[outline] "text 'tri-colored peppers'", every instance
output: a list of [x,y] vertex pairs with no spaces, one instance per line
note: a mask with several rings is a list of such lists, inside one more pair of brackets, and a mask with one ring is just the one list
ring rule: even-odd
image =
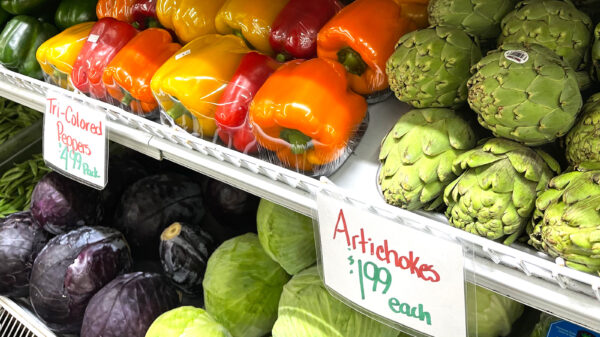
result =
[[117,53],[137,34],[137,30],[129,24],[112,18],[102,18],[92,28],[88,38],[84,44],[73,66],[73,70],[71,76],[71,83],[80,91],[100,100],[107,101],[107,93],[102,78],[105,67],[109,64]]
[[317,51],[317,35],[320,29],[338,12],[342,9],[343,5],[337,0],[290,0],[275,20],[271,28],[270,40],[270,45],[277,55],[278,61],[282,61],[292,58],[302,58],[307,59],[316,57]]
[[259,90],[250,106],[249,114],[253,132],[257,140],[259,146],[274,152],[283,164],[294,169],[307,172],[314,170],[316,166],[330,165],[337,166],[336,161],[347,151],[347,147],[366,115],[367,107],[365,99],[349,90],[346,71],[341,64],[327,59],[317,58],[306,61],[300,60],[289,61],[272,74]]
[[138,115],[146,115],[157,108],[157,103],[152,93],[151,86],[151,79],[160,66],[182,47],[172,41],[171,35],[168,31],[158,28],[150,28],[139,33],[127,44],[122,48],[104,70],[103,81],[109,94],[123,107]]
[[226,0],[196,1],[198,0],[157,0],[156,11],[159,22],[166,28],[174,31],[178,38],[183,43],[189,43],[194,39],[204,35],[217,33],[215,25],[215,18],[218,11]]
[[395,45],[399,38],[406,33],[416,29],[416,25],[409,19],[401,17],[401,8],[392,0],[357,0],[344,8],[325,25],[318,34],[317,51],[319,57],[335,60],[343,64],[349,74],[350,87],[356,92],[364,95],[368,95],[385,89],[389,87],[385,68],[387,60],[394,51]]
[[152,80],[152,90],[162,109],[162,119],[179,126],[189,132],[201,137],[210,138],[214,136],[217,127],[214,117],[215,110],[226,86],[238,67],[243,56],[250,51],[241,38],[231,35],[208,34],[196,39],[186,45],[157,71]]
[[37,49],[36,58],[41,67],[46,80],[59,86],[65,89],[73,89],[69,80],[72,72],[73,66],[90,33],[95,22],[87,22],[75,25],[54,36],[45,42]]
[[257,150],[256,141],[252,133],[248,119],[248,110],[254,96],[267,79],[280,65],[270,57],[254,51],[245,55],[241,61],[238,68],[225,89],[215,113],[215,118],[218,128],[218,132],[219,136],[224,143],[232,146],[240,152],[249,153],[255,153]]
[[132,23],[133,21],[133,14],[132,10],[136,0],[98,0],[96,11],[97,16],[100,20],[100,18],[111,17],[123,22]]
[[234,34],[244,38],[249,45],[257,50],[267,54],[272,55],[273,51],[269,42],[269,38],[272,24],[277,16],[290,0],[255,0],[251,1],[245,0],[227,0],[218,13],[215,22],[217,31],[222,34]]

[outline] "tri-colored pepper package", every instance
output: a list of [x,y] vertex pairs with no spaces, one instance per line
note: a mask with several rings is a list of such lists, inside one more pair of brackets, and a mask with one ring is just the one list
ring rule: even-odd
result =
[[249,121],[259,149],[259,157],[299,172],[316,176],[332,174],[348,157],[358,142],[367,122],[367,104],[365,98],[351,91],[348,85],[347,72],[340,63],[328,59],[317,58],[308,60],[293,60],[284,64],[269,77],[254,97],[249,109]]
[[120,50],[104,70],[102,80],[111,99],[111,103],[131,112],[151,119],[157,110],[158,105],[152,93],[151,86],[151,80],[157,70],[174,54],[181,48],[179,44],[172,41],[171,34],[163,28],[149,28],[139,33]]
[[36,54],[36,58],[41,67],[45,81],[59,86],[65,89],[72,90],[74,89],[71,83],[71,76],[73,67],[80,52],[87,40],[95,22],[88,22],[75,25],[67,29],[44,42],[37,50]]

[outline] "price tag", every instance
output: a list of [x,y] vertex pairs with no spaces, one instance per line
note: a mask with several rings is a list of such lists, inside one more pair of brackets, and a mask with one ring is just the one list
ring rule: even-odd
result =
[[562,321],[552,322],[548,331],[547,337],[600,337],[600,334],[596,333],[572,323],[567,321],[561,320]]
[[375,316],[431,336],[442,337],[466,336],[466,316],[463,250],[460,245],[429,235],[358,208],[320,192],[317,196],[318,210],[318,228],[322,273],[325,285],[336,294],[352,304]]
[[106,114],[88,107],[58,92],[50,91],[47,96],[46,109],[44,116],[43,153],[46,164],[62,174],[96,189],[103,189],[107,184],[108,142],[106,124]]

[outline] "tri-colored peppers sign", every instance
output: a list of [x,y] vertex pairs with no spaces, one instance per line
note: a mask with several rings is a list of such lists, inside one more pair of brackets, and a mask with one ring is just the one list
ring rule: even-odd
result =
[[86,106],[57,91],[50,91],[47,96],[46,107],[44,118],[43,152],[46,163],[55,170],[71,178],[98,189],[104,188],[107,182],[107,164],[108,160],[107,143],[106,114]]
[[431,336],[450,337],[466,335],[465,287],[463,266],[464,260],[462,248],[459,244],[419,231],[403,224],[392,221],[329,195],[324,191],[317,194],[318,214],[318,231],[321,270],[324,282],[328,289],[348,304],[377,319],[401,329],[405,328]]

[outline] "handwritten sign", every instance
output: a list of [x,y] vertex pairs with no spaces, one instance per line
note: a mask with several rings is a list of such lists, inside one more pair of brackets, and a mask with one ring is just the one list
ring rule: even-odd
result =
[[317,194],[321,265],[325,285],[336,294],[364,310],[387,320],[431,336],[453,337],[466,335],[465,289],[463,268],[464,258],[461,246],[389,220],[362,209],[358,209],[322,192]]
[[107,182],[107,142],[106,117],[105,113],[90,108],[58,92],[50,91],[47,96],[46,107],[44,118],[43,153],[46,164],[62,174],[95,188],[100,189],[104,188]]

